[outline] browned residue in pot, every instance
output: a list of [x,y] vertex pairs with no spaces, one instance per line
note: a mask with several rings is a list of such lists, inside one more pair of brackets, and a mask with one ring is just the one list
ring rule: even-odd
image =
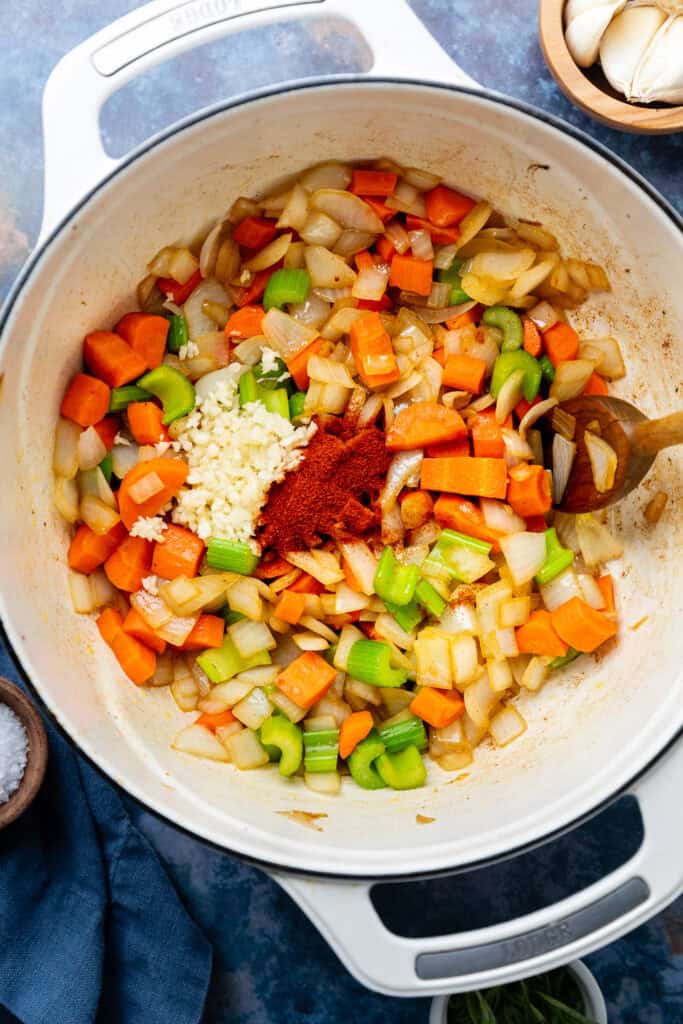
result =
[[418,813],[416,816],[416,823],[420,825],[424,825],[433,823],[436,819],[432,817],[426,816]]
[[277,811],[276,813],[304,826],[319,832],[324,831],[318,823],[318,819],[324,819],[329,816],[325,813],[316,813],[299,810],[293,810],[289,811]]

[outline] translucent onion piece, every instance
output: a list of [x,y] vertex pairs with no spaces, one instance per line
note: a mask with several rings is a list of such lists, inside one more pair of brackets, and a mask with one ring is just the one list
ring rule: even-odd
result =
[[342,227],[334,220],[324,212],[312,209],[300,231],[301,239],[308,245],[320,245],[331,249],[339,239],[343,231]]
[[211,317],[206,314],[202,308],[205,302],[216,303],[228,307],[232,305],[225,288],[215,279],[211,278],[200,283],[184,304],[183,311],[187,324],[189,338],[196,341],[199,336],[215,331],[215,324]]
[[334,246],[334,252],[337,254],[347,258],[363,250],[368,248],[375,242],[376,234],[349,228],[343,230]]
[[247,727],[256,730],[271,716],[273,708],[263,689],[256,687],[242,700],[232,708],[234,716]]
[[224,236],[229,227],[227,219],[221,219],[215,224],[206,237],[201,247],[199,259],[199,268],[203,279],[211,277],[214,273],[218,256]]
[[510,300],[514,302],[534,291],[549,275],[559,260],[559,254],[551,256],[540,261],[519,276],[510,290],[509,294]]
[[498,252],[490,253],[484,253],[474,256],[470,263],[469,272],[479,277],[489,277],[495,280],[502,280],[507,281],[517,277],[530,268],[535,259],[535,252],[530,249],[523,249],[517,252],[505,253]]
[[496,746],[504,747],[516,739],[526,731],[527,727],[526,721],[513,705],[507,705],[493,716],[490,723],[489,730]]
[[583,391],[594,369],[594,363],[586,359],[573,360],[560,362],[556,365],[555,376],[550,388],[550,397],[556,398],[560,403],[578,395]]
[[524,441],[528,429],[532,426],[558,404],[557,398],[549,398],[532,406],[525,414],[520,422],[518,430],[520,436]]
[[317,335],[317,331],[290,316],[274,306],[268,312],[264,318],[262,324],[263,333],[269,344],[286,362],[313,341]]
[[352,178],[352,171],[348,165],[335,162],[326,162],[309,169],[300,177],[299,182],[307,192],[313,192],[320,189],[330,189],[343,190],[347,188]]
[[485,305],[493,305],[501,303],[507,294],[509,289],[512,284],[512,280],[500,280],[489,277],[482,277],[466,272],[462,277],[462,287],[472,299]]
[[474,724],[482,728],[488,728],[492,711],[496,708],[499,702],[499,695],[491,688],[487,673],[483,673],[479,679],[467,686],[464,692],[464,699],[466,711]]
[[276,645],[275,639],[265,623],[253,621],[248,619],[242,619],[229,627],[228,631],[240,655],[244,658],[248,658],[262,651],[273,649]]
[[347,307],[338,310],[331,315],[322,328],[320,332],[321,337],[333,341],[340,339],[344,334],[348,334],[354,321],[367,314],[367,310],[359,309],[352,307]]
[[524,370],[515,370],[505,381],[501,388],[496,401],[496,409],[495,416],[497,424],[502,424],[512,412],[523,396],[523,390],[525,375]]
[[422,218],[426,218],[426,208],[424,198],[416,188],[405,181],[401,179],[396,186],[391,196],[387,198],[386,205],[392,209],[414,215]]
[[435,269],[449,269],[455,259],[458,247],[456,244],[451,244],[447,245],[439,246],[435,249],[434,262]]
[[83,522],[99,535],[103,535],[113,528],[120,519],[119,514],[94,495],[87,495],[81,499],[79,513]]
[[481,202],[474,206],[459,224],[460,236],[458,243],[458,250],[462,249],[470,240],[474,238],[485,225],[493,212],[492,207],[487,203]]
[[389,277],[389,266],[373,266],[361,269],[352,287],[352,296],[357,299],[379,301],[385,293]]
[[623,378],[626,373],[625,365],[618,342],[614,338],[606,337],[594,339],[585,339],[580,342],[579,351],[579,358],[589,360],[595,364],[595,370],[603,377],[609,380],[615,380]]
[[173,740],[172,747],[177,751],[198,757],[221,762],[228,762],[230,758],[227,748],[216,738],[213,732],[201,725],[193,724],[180,731]]
[[432,324],[441,323],[454,318],[466,312],[477,304],[474,300],[459,305],[434,309],[424,306],[414,308],[415,314],[425,323]]
[[132,443],[125,445],[116,443],[112,449],[112,466],[114,474],[121,480],[128,472],[137,465],[139,457],[139,450],[137,444]]
[[338,794],[341,790],[341,776],[337,770],[328,772],[304,772],[304,782],[307,788],[314,792],[323,795],[330,796]]
[[383,224],[372,208],[359,197],[349,192],[336,189],[318,189],[311,195],[310,204],[313,209],[321,210],[343,227],[365,231],[375,234],[383,232]]
[[245,577],[240,577],[230,585],[227,594],[227,599],[230,609],[241,613],[246,617],[255,621],[262,619],[263,603],[255,580]]
[[285,233],[275,238],[246,262],[243,264],[246,268],[255,273],[268,268],[283,259],[292,240],[292,233]]
[[438,176],[432,173],[419,168],[411,168],[405,169],[402,173],[402,177],[406,182],[422,192],[429,191],[437,186],[442,179]]
[[528,663],[521,677],[520,684],[523,687],[534,692],[539,691],[548,678],[550,673],[549,659],[544,657],[537,656],[533,656]]
[[560,504],[564,495],[570,476],[576,452],[576,444],[559,434],[554,434],[552,448],[552,478],[553,504]]
[[617,455],[613,448],[600,437],[586,429],[584,433],[584,442],[590,462],[594,485],[598,493],[606,493],[613,488],[618,462]]
[[520,532],[500,538],[500,545],[504,555],[514,583],[518,586],[531,580],[545,562],[545,537],[543,533]]
[[386,226],[384,230],[385,235],[392,243],[399,254],[404,254],[410,247],[410,238],[404,226],[398,220],[392,220]]
[[355,389],[355,383],[346,366],[329,358],[313,355],[308,362],[308,374],[310,379],[322,383],[335,385],[350,389]]
[[342,258],[334,254],[321,245],[311,245],[306,248],[304,255],[307,269],[314,287],[327,288],[351,287],[355,283],[357,275]]
[[196,614],[188,617],[173,616],[161,627],[157,631],[159,636],[173,646],[180,647],[185,641],[196,624],[197,618]]
[[310,327],[315,328],[319,328],[327,321],[330,316],[331,309],[330,304],[315,293],[311,293],[303,303],[293,304],[288,307],[291,316]]
[[374,578],[377,568],[377,560],[365,541],[359,540],[352,541],[340,541],[339,547],[345,562],[361,589],[362,593],[369,596],[374,592]]
[[261,767],[268,763],[269,759],[268,754],[261,744],[256,734],[251,729],[247,728],[227,738],[225,745],[230,758],[237,768],[241,770],[249,770]]
[[582,598],[582,592],[576,574],[571,566],[565,570],[546,584],[542,584],[539,589],[546,609],[551,612],[574,597]]
[[384,486],[380,495],[379,501],[383,512],[388,511],[394,506],[401,491],[411,477],[419,473],[423,458],[423,451],[420,449],[411,451],[403,451],[396,454],[391,461]]
[[394,502],[391,506],[382,510],[381,534],[382,542],[387,545],[395,544],[403,539],[405,531],[398,503]]
[[304,632],[300,633],[292,633],[292,641],[303,651],[313,651],[318,652],[327,650],[329,646],[329,642],[323,638],[311,632]]
[[597,610],[602,610],[605,606],[604,598],[595,578],[591,575],[587,573],[580,573],[577,578],[583,599],[590,606]]
[[486,525],[490,528],[505,534],[510,534],[524,531],[526,527],[525,521],[513,511],[511,507],[504,502],[485,498],[480,498],[480,506]]
[[68,583],[73,609],[77,614],[87,614],[95,609],[90,583],[88,576],[69,570],[68,575]]
[[161,597],[151,594],[143,589],[132,594],[130,599],[131,604],[149,627],[154,630],[158,629],[171,620],[173,612]]
[[325,586],[329,586],[339,582],[344,579],[344,575],[335,556],[329,551],[318,550],[314,551],[287,552],[285,557],[288,562],[312,576]]
[[528,317],[543,331],[548,329],[558,322],[559,318],[557,312],[551,304],[546,301],[542,301],[529,310]]
[[291,228],[300,233],[308,216],[308,195],[306,191],[300,184],[296,184],[286,196],[286,202],[280,213],[277,223],[278,228]]
[[425,260],[429,260],[433,259],[434,252],[430,233],[422,229],[409,232],[412,254],[416,259]]
[[61,476],[56,476],[54,483],[54,499],[56,507],[64,519],[68,522],[72,524],[76,522],[79,516],[79,492],[77,483],[72,477],[71,479]]
[[559,249],[559,244],[556,237],[538,224],[524,221],[520,221],[515,224],[515,229],[517,236],[530,244],[535,248],[547,252]]
[[70,420],[60,417],[57,426],[55,434],[55,445],[53,459],[53,471],[60,476],[70,479],[76,475],[79,467],[79,440],[82,430],[80,426]]

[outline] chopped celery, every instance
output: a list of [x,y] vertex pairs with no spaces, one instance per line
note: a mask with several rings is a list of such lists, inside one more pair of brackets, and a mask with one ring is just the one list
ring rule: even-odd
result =
[[416,746],[410,745],[396,753],[384,753],[377,758],[376,765],[379,775],[386,784],[393,789],[400,790],[419,788],[425,783],[427,774],[425,765],[419,751]]
[[423,613],[416,600],[414,599],[407,604],[402,606],[393,604],[389,601],[385,601],[387,609],[398,624],[405,632],[409,633],[423,620]]
[[287,304],[299,304],[305,302],[310,286],[310,276],[306,270],[297,268],[281,268],[272,273],[268,281],[263,297],[263,306],[266,311],[273,307],[281,308]]
[[240,405],[243,406],[251,402],[257,401],[259,397],[259,390],[253,370],[249,370],[241,375],[239,381],[239,389]]
[[427,749],[428,741],[424,725],[420,718],[413,716],[400,721],[382,725],[379,729],[379,735],[388,753],[396,753],[413,744],[419,750]]
[[269,390],[259,387],[258,396],[261,401],[268,411],[279,415],[286,419],[290,419],[288,394],[286,388],[280,388],[276,390]]
[[501,348],[502,352],[514,351],[522,348],[523,342],[523,328],[521,319],[511,308],[504,306],[492,306],[485,310],[482,319],[485,324],[499,328],[503,333],[503,339]]
[[541,369],[542,378],[551,384],[555,377],[555,369],[549,357],[545,354],[539,358],[538,362]]
[[574,561],[574,552],[562,546],[557,536],[555,528],[550,528],[545,531],[546,554],[544,563],[534,578],[539,585],[548,583],[566,569]]
[[224,608],[222,614],[228,627],[247,617],[240,612],[231,610],[227,604]]
[[382,553],[374,579],[374,590],[382,600],[387,601],[394,605],[407,605],[412,599],[420,576],[419,567],[415,565],[402,565],[398,563],[392,548],[387,546]]
[[327,729],[307,732],[303,733],[304,759],[305,772],[319,773],[335,771],[337,767],[337,761],[339,746],[339,729]]
[[447,603],[434,587],[427,580],[421,579],[416,588],[415,595],[418,602],[426,609],[428,613],[438,618],[445,609]]
[[364,789],[372,790],[385,788],[386,784],[378,773],[374,765],[375,760],[385,753],[385,747],[377,732],[373,731],[357,745],[347,760],[348,767],[355,782]]
[[542,371],[539,362],[528,353],[520,349],[502,352],[495,362],[490,384],[490,390],[493,397],[497,398],[504,383],[513,372],[520,370],[524,371],[523,393],[525,399],[529,402],[533,402],[538,393],[541,381]]
[[167,337],[167,348],[169,352],[177,354],[183,346],[188,345],[188,336],[187,321],[183,315],[171,314],[169,317],[170,325]]
[[209,567],[225,572],[233,572],[243,575],[248,575],[252,573],[259,563],[259,558],[252,550],[248,543],[212,537],[208,540],[206,558]]
[[282,715],[273,715],[262,724],[260,731],[260,738],[265,747],[277,747],[281,754],[279,768],[280,774],[284,776],[291,776],[297,771],[301,763],[303,755],[303,735],[300,728]]
[[421,566],[423,572],[440,578],[453,579],[465,583],[473,583],[494,568],[494,563],[488,558],[492,545],[450,529],[444,529],[437,542]]
[[386,687],[400,687],[407,681],[407,674],[406,670],[392,668],[390,664],[391,658],[391,649],[388,644],[370,640],[359,640],[354,643],[349,652],[347,661],[348,673],[351,677],[371,685]]
[[113,475],[113,461],[111,452],[108,452],[106,456],[102,460],[99,465],[99,467],[103,474],[107,483],[110,483]]
[[275,390],[284,387],[291,378],[287,367],[283,359],[277,358],[272,369],[265,371],[261,363],[257,364],[254,368],[254,375],[259,388],[266,390]]
[[561,668],[570,663],[579,656],[580,652],[570,647],[564,656],[555,657],[550,663],[550,667],[553,669]]
[[124,411],[131,402],[144,402],[152,399],[152,394],[142,388],[135,385],[126,385],[124,386],[112,388],[110,397],[109,412],[114,413]]
[[456,258],[448,269],[440,269],[437,276],[439,281],[447,283],[451,285],[451,290],[448,305],[454,306],[469,301],[471,297],[463,290],[462,285],[461,276],[459,272],[462,266],[464,261]]
[[227,633],[220,648],[208,649],[197,657],[197,662],[206,674],[211,682],[218,683],[226,681],[239,673],[251,668],[271,664],[270,654],[266,651],[259,652],[247,658],[243,658],[239,653],[231,637]]
[[289,399],[289,408],[290,418],[293,420],[298,418],[303,415],[306,398],[306,392],[296,391]]
[[195,389],[191,382],[172,366],[161,365],[147,373],[138,380],[138,385],[156,397],[161,401],[164,414],[161,422],[167,425],[187,414],[195,407]]

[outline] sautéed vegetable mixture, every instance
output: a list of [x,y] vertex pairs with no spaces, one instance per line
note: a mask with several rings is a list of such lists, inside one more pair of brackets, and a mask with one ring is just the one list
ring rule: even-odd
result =
[[[609,284],[602,267],[562,255],[556,238],[537,223],[507,217],[424,171],[382,160],[365,167],[328,162],[308,170],[285,189],[258,200],[239,198],[197,250],[172,245],[155,254],[138,289],[138,310],[83,339],[83,369],[68,382],[57,427],[54,460],[56,504],[74,532],[67,553],[74,611],[97,614],[99,632],[128,678],[137,686],[165,687],[189,721],[174,739],[175,750],[249,770],[269,765],[320,793],[336,794],[346,772],[363,789],[420,787],[426,780],[425,754],[447,772],[464,768],[483,741],[505,746],[524,734],[526,723],[515,702],[520,690],[537,691],[560,668],[617,634],[613,579],[603,568],[622,548],[596,517],[552,512],[562,498],[574,460],[576,422],[559,404],[580,394],[607,394],[607,383],[626,373],[614,338],[582,339],[568,321],[568,312]],[[614,477],[615,452],[595,433],[587,439],[597,490],[608,490]]]

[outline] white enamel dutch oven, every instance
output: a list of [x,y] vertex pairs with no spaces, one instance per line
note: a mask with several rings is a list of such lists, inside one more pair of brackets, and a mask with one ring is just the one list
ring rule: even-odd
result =
[[[78,748],[123,788],[170,822],[269,869],[305,910],[350,970],[366,985],[394,995],[424,995],[489,986],[568,962],[628,931],[670,901],[683,887],[683,827],[680,792],[683,745],[674,745],[683,723],[681,521],[672,511],[656,530],[643,530],[643,494],[633,496],[615,514],[627,551],[617,582],[621,628],[619,646],[597,663],[580,664],[521,705],[530,727],[524,737],[505,750],[483,749],[460,782],[432,765],[427,788],[403,794],[366,792],[348,782],[341,797],[328,800],[268,772],[243,773],[172,752],[169,741],[184,719],[166,692],[134,688],[126,681],[90,621],[71,612],[65,569],[66,530],[51,502],[51,439],[65,383],[80,364],[83,334],[112,323],[134,304],[135,286],[150,256],[163,245],[196,237],[241,194],[251,195],[319,160],[388,157],[434,171],[467,192],[487,197],[505,212],[542,221],[570,253],[595,259],[607,267],[614,289],[576,316],[591,331],[616,332],[626,352],[629,374],[619,391],[651,414],[673,410],[683,362],[682,224],[662,199],[623,165],[585,137],[543,114],[477,89],[448,59],[402,0],[202,0],[181,4],[157,0],[92,37],[65,57],[50,77],[44,100],[46,184],[45,221],[40,244],[5,308],[2,332],[0,419],[2,496],[1,613],[8,636],[36,691]],[[98,113],[103,101],[126,81],[160,60],[238,29],[293,15],[308,18],[339,16],[359,28],[375,57],[370,75],[287,85],[216,106],[160,136],[119,164],[105,156],[99,139]],[[628,789],[639,798],[646,835],[638,854],[609,877],[564,901],[526,917],[477,931],[426,939],[400,939],[384,929],[369,900],[370,881],[460,870],[523,850],[565,830]],[[681,457],[661,454],[651,482],[669,492],[673,510],[682,490]],[[294,810],[323,814],[316,831],[281,813]],[[412,81],[391,78],[393,68],[410,69]],[[436,819],[428,827],[415,822],[418,811]]]

